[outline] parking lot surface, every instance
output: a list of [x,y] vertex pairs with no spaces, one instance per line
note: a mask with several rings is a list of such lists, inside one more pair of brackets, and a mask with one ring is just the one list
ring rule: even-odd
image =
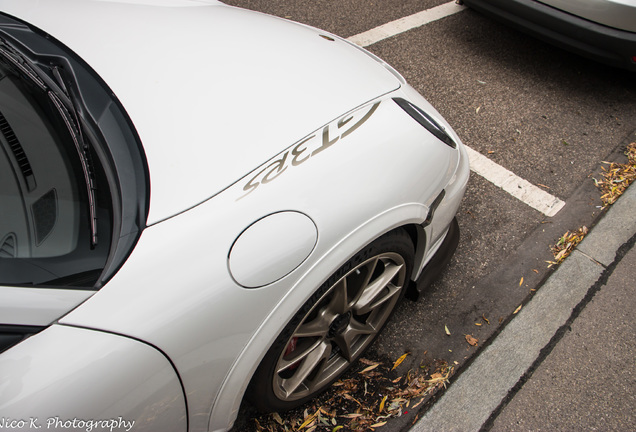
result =
[[[593,181],[603,166],[603,161],[621,160],[623,145],[636,140],[636,81],[631,73],[601,65],[546,44],[466,8],[461,8],[448,16],[370,44],[366,48],[392,65],[448,120],[467,146],[489,162],[495,171],[508,173],[564,204],[554,215],[547,215],[493,181],[497,174],[474,172],[458,216],[461,232],[460,246],[447,269],[418,302],[403,302],[382,334],[365,357],[390,364],[405,353],[411,353],[395,372],[404,373],[434,359],[442,359],[459,372],[510,318],[518,307],[528,301],[553,271],[546,262],[553,258],[549,248],[566,232],[585,225],[591,227],[601,214],[599,195]],[[445,1],[419,0],[371,0],[335,2],[299,0],[229,0],[225,3],[271,14],[321,28],[348,39],[389,22],[449,3]],[[395,431],[407,429],[419,415],[416,409],[399,418],[390,420],[382,430]],[[466,334],[479,340],[475,347],[466,343]],[[248,418],[240,418],[236,427],[247,424]]]

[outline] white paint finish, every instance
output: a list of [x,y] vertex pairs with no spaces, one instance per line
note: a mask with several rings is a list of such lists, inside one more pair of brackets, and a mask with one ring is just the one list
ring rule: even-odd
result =
[[363,47],[366,47],[393,36],[441,19],[459,12],[465,9],[466,7],[456,4],[455,0],[447,3],[422,11],[412,15],[395,20],[367,31],[351,37],[347,40]]
[[470,167],[473,171],[507,192],[514,197],[547,216],[551,217],[555,215],[565,206],[564,202],[529,182],[519,177],[510,171],[492,161],[478,152],[466,146],[470,161]]
[[[0,355],[0,410],[3,418],[26,419],[26,426],[18,429],[31,431],[56,429],[91,430],[86,427],[56,427],[56,423],[47,423],[48,419],[57,417],[64,423],[74,419],[88,421],[119,419],[134,423],[134,427],[115,427],[110,430],[125,431],[186,432],[186,413],[184,396],[179,380],[170,363],[162,354],[146,344],[116,335],[90,330],[57,325],[53,325]],[[109,430],[109,428],[94,427],[93,430]],[[36,419],[38,427],[30,422],[32,418]]]
[[94,294],[96,291],[73,289],[55,289],[20,287],[12,287],[0,286],[0,324],[40,326],[49,325],[60,317],[76,307]]
[[307,134],[344,113],[400,86],[399,80],[372,57],[334,35],[332,42],[319,36],[325,32],[277,18],[216,3],[170,0],[170,6],[91,0],[62,0],[54,2],[33,0],[0,0],[0,9],[34,24],[63,42],[97,71],[121,102],[139,133],[148,160],[151,182],[151,199],[148,223],[153,224],[205,201]]
[[290,273],[308,257],[316,245],[318,234],[315,224],[306,215],[296,212],[280,212],[266,217],[254,223],[242,233],[233,246],[229,256],[228,266],[233,277],[241,285],[248,288],[260,287],[273,283]]

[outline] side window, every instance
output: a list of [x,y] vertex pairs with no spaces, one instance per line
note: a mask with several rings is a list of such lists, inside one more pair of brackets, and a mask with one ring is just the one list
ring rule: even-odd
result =
[[[91,286],[102,271],[108,254],[112,218],[107,182],[101,180],[102,170],[88,151],[79,149],[71,134],[75,133],[68,117],[64,117],[50,94],[32,83],[7,62],[0,61],[0,285]],[[97,231],[102,244],[96,242]],[[86,182],[89,177],[96,182]]]

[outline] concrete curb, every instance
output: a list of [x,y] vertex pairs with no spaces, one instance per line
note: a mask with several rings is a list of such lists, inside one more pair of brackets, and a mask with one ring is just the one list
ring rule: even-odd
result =
[[478,431],[507,396],[510,391],[532,366],[560,328],[567,323],[575,307],[581,303],[590,289],[601,277],[606,268],[614,262],[619,247],[626,243],[636,232],[636,187],[630,187],[591,231],[577,249],[549,278],[533,298],[459,377],[411,430],[415,432],[442,431]]

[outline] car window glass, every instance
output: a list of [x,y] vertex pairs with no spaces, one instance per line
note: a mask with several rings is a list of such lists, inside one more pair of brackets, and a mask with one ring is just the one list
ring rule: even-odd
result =
[[[83,169],[77,149],[69,134],[68,121],[56,110],[48,93],[38,88],[5,63],[0,66],[0,284],[53,285],[85,286],[93,283],[103,268],[109,248],[103,246],[97,247],[91,243],[89,208]],[[110,220],[106,182],[101,182],[100,216],[100,229]],[[99,166],[94,167],[93,176],[100,176]],[[109,227],[107,223],[100,235],[108,234]],[[102,239],[109,242],[108,235]]]

